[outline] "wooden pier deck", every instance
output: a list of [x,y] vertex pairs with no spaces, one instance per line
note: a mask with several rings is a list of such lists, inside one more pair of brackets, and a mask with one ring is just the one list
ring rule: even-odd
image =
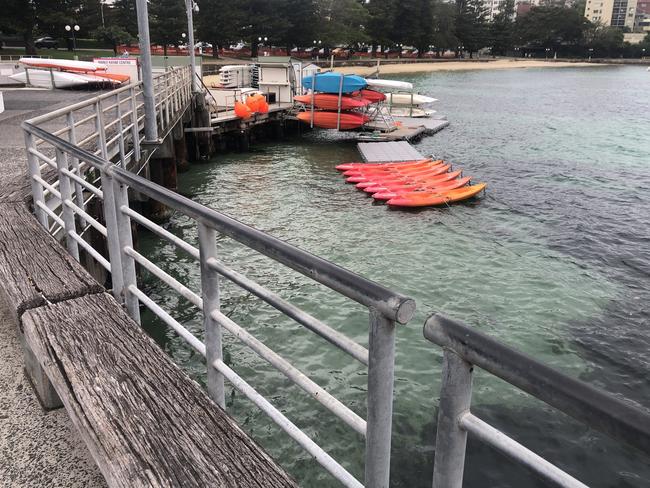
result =
[[449,120],[438,118],[393,117],[394,120],[399,123],[396,129],[389,130],[383,122],[377,122],[366,125],[366,128],[373,132],[366,131],[360,132],[356,139],[358,141],[375,141],[379,142],[400,141],[407,141],[416,140],[421,137],[427,135],[432,135],[440,131],[449,125]]

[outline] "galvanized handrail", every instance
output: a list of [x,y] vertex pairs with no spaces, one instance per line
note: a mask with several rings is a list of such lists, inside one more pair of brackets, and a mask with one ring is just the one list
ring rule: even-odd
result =
[[[57,169],[60,191],[42,179],[39,165],[30,164],[35,208],[62,228],[69,252],[79,259],[79,245],[111,273],[114,297],[123,302],[132,319],[139,321],[139,304],[143,304],[172,328],[192,347],[207,358],[207,393],[221,406],[225,408],[224,379],[228,380],[267,414],[337,479],[346,486],[357,487],[364,486],[223,362],[221,340],[223,327],[366,439],[365,487],[388,487],[389,476],[394,368],[395,323],[407,323],[416,308],[413,300],[211,209],[153,183],[110,161],[106,149],[106,138],[101,116],[104,112],[100,101],[95,101],[97,130],[101,149],[95,153],[81,148],[71,139],[66,140],[29,121],[23,123],[30,154]],[[219,275],[257,296],[368,367],[367,419],[363,419],[236,323],[219,312]],[[216,258],[216,231],[231,238],[366,306],[370,317],[369,345],[367,349],[252,280],[229,268]],[[189,289],[134,249],[131,236],[131,220],[145,226],[198,260],[201,270],[201,294]],[[205,342],[201,341],[151,299],[138,287],[135,271],[136,262],[203,312]],[[199,249],[167,231],[129,207],[128,188],[193,218],[198,223]],[[157,104],[165,113],[159,112],[160,121],[174,120],[174,115],[181,107],[179,92],[186,89],[168,85],[165,81],[163,91],[166,97]],[[105,259],[80,236],[76,229],[78,218],[106,237],[109,259]],[[78,190],[102,196],[105,225],[99,222],[75,202]],[[99,173],[101,186],[88,182],[78,170],[69,168],[69,161],[76,161],[83,170]],[[34,138],[43,141],[56,153],[56,164],[41,152],[33,150]],[[43,198],[43,187],[61,204],[61,217],[50,209]],[[125,139],[118,136],[120,160],[124,161]]]
[[477,366],[511,384],[564,413],[609,436],[639,449],[650,456],[650,414],[603,391],[551,368],[523,353],[519,352],[468,326],[439,314],[428,317],[424,327],[425,338],[443,348],[444,352],[433,481],[434,488],[461,488],[463,475],[466,438],[468,432],[557,486],[585,488],[584,484],[510,438],[471,413],[472,377],[473,366]]

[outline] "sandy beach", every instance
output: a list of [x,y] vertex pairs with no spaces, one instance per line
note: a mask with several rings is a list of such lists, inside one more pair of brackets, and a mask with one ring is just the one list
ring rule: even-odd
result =
[[[596,66],[603,66],[599,64],[584,62],[569,62],[534,60],[523,60],[501,59],[487,62],[479,61],[475,62],[467,61],[453,61],[392,64],[380,65],[380,74],[387,74],[409,73],[443,71],[478,70],[489,69],[507,69],[540,68],[575,67]],[[376,66],[349,66],[335,68],[335,71],[341,72],[347,74],[352,74],[367,75],[372,73],[376,70]]]

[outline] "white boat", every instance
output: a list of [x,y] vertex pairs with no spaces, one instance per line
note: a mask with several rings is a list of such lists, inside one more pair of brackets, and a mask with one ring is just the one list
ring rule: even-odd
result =
[[435,110],[425,109],[418,107],[392,106],[390,109],[390,115],[397,117],[402,117],[425,118],[430,117],[437,112]]
[[412,105],[417,106],[436,102],[437,99],[423,95],[414,93],[386,93],[386,102],[390,105]]
[[[46,88],[67,88],[87,85],[90,81],[84,75],[59,71],[42,70],[34,69],[29,69],[29,82],[25,71],[8,76],[12,79],[35,87]],[[51,84],[54,79],[54,86]]]
[[107,66],[103,64],[88,62],[71,60],[40,58],[20,58],[19,62],[29,67],[54,68],[68,71],[83,72],[107,71]]
[[413,87],[412,83],[408,82],[394,80],[374,79],[365,79],[369,87],[376,88],[383,88],[387,89],[411,91]]

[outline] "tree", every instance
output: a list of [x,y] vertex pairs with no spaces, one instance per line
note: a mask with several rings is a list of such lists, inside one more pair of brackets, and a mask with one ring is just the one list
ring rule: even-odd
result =
[[274,41],[281,45],[286,47],[287,55],[290,55],[290,50],[295,46],[303,46],[310,45],[313,40],[314,27],[318,22],[316,15],[317,4],[315,0],[284,0],[280,6],[280,15],[287,21],[283,29],[277,32],[274,36]]
[[169,45],[176,45],[182,38],[182,33],[187,32],[187,17],[184,0],[153,0],[150,4],[149,12],[150,22],[150,33],[152,42],[163,45],[164,56],[167,56],[167,49]]
[[469,52],[471,59],[473,53],[489,44],[489,29],[487,21],[487,11],[482,0],[456,0],[457,13],[456,22],[456,36],[465,49]]
[[245,10],[241,7],[241,2],[224,2],[221,0],[202,0],[200,6],[201,8],[200,15],[195,17],[198,38],[213,45],[213,56],[218,57],[220,47],[237,41],[241,36],[241,26],[245,23],[246,14]]
[[401,0],[398,4],[396,8],[393,39],[403,43],[415,46],[418,50],[418,57],[421,57],[433,40],[433,16],[431,0]]
[[36,50],[34,44],[34,35],[37,23],[36,8],[35,2],[28,0],[5,0],[3,7],[3,14],[0,18],[0,28],[3,32],[19,34],[22,38],[27,54],[36,54]]
[[447,49],[455,50],[459,44],[459,40],[456,36],[456,16],[457,10],[455,5],[441,0],[436,0],[432,3],[433,13],[433,35],[432,42],[436,51],[437,57]]
[[592,24],[580,13],[573,8],[540,6],[531,9],[526,16],[518,18],[515,23],[515,35],[518,42],[531,47],[548,48],[556,52],[563,46],[567,48],[578,45],[582,42],[584,33]]
[[365,31],[372,46],[372,54],[376,53],[377,46],[391,44],[395,41],[394,36],[394,30],[389,27],[395,25],[395,21],[397,6],[397,0],[373,0],[366,5],[367,15],[366,27]]
[[598,24],[593,24],[585,30],[585,36],[586,46],[591,49],[600,56],[614,57],[624,46],[624,35],[623,31],[617,28]]
[[317,36],[322,40],[326,50],[330,47],[342,44],[356,44],[368,41],[368,37],[365,31],[365,25],[369,17],[368,10],[357,0],[317,0],[317,6],[316,15],[321,21],[316,28]]
[[111,45],[115,55],[117,55],[117,47],[121,44],[129,44],[133,41],[133,37],[121,27],[113,24],[109,24],[104,27],[99,27],[94,33],[94,37]]
[[514,0],[504,0],[501,4],[501,9],[494,17],[490,27],[490,36],[492,43],[492,54],[506,55],[513,47],[514,37],[514,27],[515,5]]
[[116,0],[110,10],[110,15],[113,22],[133,37],[136,38],[138,34],[137,13],[135,0]]

